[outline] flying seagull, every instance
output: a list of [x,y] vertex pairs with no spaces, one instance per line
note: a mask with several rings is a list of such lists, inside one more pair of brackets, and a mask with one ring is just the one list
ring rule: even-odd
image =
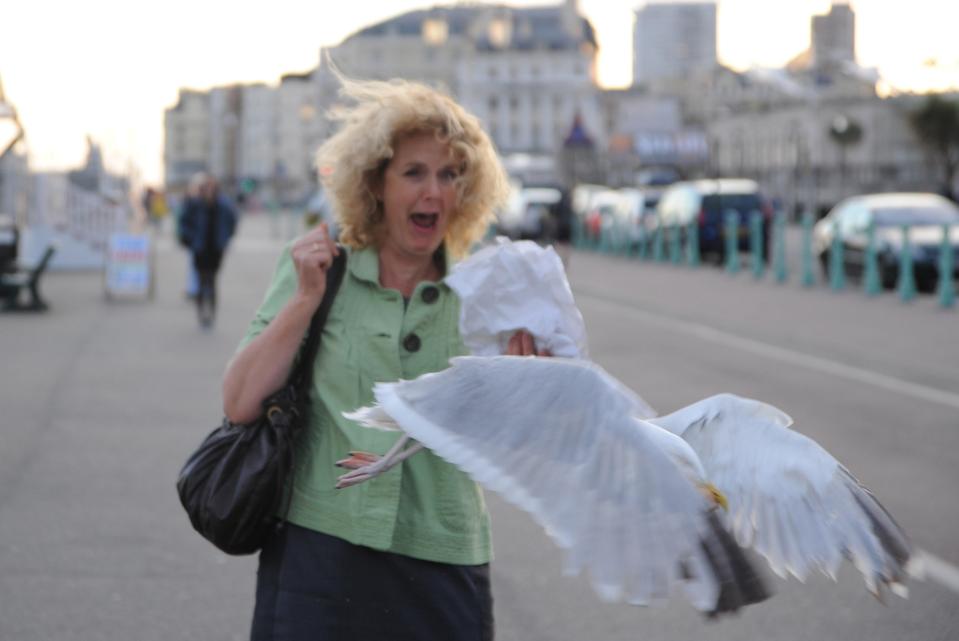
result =
[[641,398],[593,362],[580,359],[470,356],[451,359],[451,368],[410,380],[375,385],[376,404],[345,415],[366,426],[403,432],[396,445],[382,457],[357,451],[337,464],[351,470],[339,479],[341,489],[371,479],[426,447],[530,514],[566,554],[566,571],[572,575],[588,569],[594,589],[602,599],[648,606],[681,592],[696,609],[713,615],[766,599],[769,593],[741,548],[751,548],[764,557],[776,574],[804,579],[816,569],[833,578],[843,558],[851,560],[872,593],[881,599],[886,588],[905,597],[904,578],[914,553],[903,532],[869,490],[819,444],[790,428],[791,418],[771,405],[729,394],[710,397],[658,418]]
[[[336,484],[341,489],[373,478],[426,447],[530,514],[565,552],[568,573],[589,572],[596,593],[603,599],[645,605],[682,593],[696,608],[710,614],[732,611],[770,595],[743,548],[751,548],[765,558],[775,573],[804,579],[816,569],[834,578],[843,558],[853,561],[871,592],[881,599],[887,589],[905,596],[904,576],[918,571],[911,546],[902,531],[870,492],[830,454],[812,440],[791,429],[791,417],[768,404],[727,394],[711,397],[660,417],[643,399],[587,358],[586,330],[557,254],[533,243],[499,240],[455,266],[446,281],[461,299],[460,333],[474,356],[452,359],[450,368],[409,381],[379,383],[373,388],[376,404],[346,414],[364,426],[402,432],[395,445],[383,456],[355,451],[337,464],[350,470]],[[521,326],[559,358],[499,356],[512,333]]]

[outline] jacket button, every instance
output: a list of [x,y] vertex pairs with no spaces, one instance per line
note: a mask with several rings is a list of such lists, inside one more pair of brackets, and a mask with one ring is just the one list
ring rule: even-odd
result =
[[406,350],[410,352],[415,352],[419,350],[421,346],[421,339],[415,333],[411,333],[407,335],[403,341],[403,345]]
[[434,303],[438,299],[439,295],[439,291],[437,287],[433,286],[427,286],[422,290],[421,295],[423,302],[430,304]]

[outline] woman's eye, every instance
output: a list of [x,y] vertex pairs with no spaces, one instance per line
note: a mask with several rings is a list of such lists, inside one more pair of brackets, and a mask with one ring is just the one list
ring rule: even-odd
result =
[[453,182],[457,177],[457,173],[453,170],[444,170],[440,175],[441,179],[447,182]]

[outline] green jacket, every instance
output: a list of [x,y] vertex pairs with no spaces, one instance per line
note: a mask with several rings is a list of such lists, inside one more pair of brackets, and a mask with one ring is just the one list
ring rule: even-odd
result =
[[[296,453],[296,471],[288,521],[360,545],[426,560],[465,565],[488,563],[492,556],[489,518],[480,488],[462,472],[425,449],[379,477],[350,488],[334,490],[335,478],[345,472],[333,464],[354,449],[382,454],[398,439],[397,433],[366,428],[344,418],[341,413],[374,403],[372,384],[412,378],[448,367],[449,358],[468,353],[458,333],[459,300],[444,283],[421,282],[406,306],[399,291],[380,287],[378,257],[374,248],[349,252],[345,274],[324,328],[314,376],[312,418]],[[264,300],[241,343],[241,348],[261,332],[296,290],[296,275],[288,247],[282,254]]]

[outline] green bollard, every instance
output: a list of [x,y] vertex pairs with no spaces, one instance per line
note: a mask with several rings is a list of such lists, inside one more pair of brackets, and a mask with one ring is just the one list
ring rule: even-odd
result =
[[739,272],[740,268],[738,252],[738,213],[734,211],[727,211],[725,215],[725,233],[726,255],[726,271],[731,274],[735,274]]
[[954,264],[954,257],[949,224],[943,224],[943,238],[940,251],[939,264],[939,278],[938,287],[939,303],[942,308],[951,308],[955,303],[956,296],[955,285],[953,276]]
[[831,246],[829,254],[829,274],[830,288],[834,291],[842,291],[845,287],[845,271],[843,263],[843,246],[838,223],[834,223],[833,228],[833,234]]
[[664,225],[658,224],[654,232],[652,258],[656,262],[664,262],[665,258],[664,253]]
[[626,224],[621,222],[618,227],[619,244],[618,253],[624,256],[628,256],[630,249],[630,238],[629,229]]
[[600,225],[599,244],[598,251],[603,254],[609,253],[610,245],[610,232],[608,227],[601,223]]
[[785,215],[780,212],[775,215],[773,226],[773,233],[772,262],[776,282],[781,283],[786,282],[788,275],[787,270],[785,245],[786,223]]
[[917,294],[912,257],[911,245],[909,237],[909,229],[908,225],[902,225],[902,242],[900,258],[898,289],[900,299],[905,302],[912,300]]
[[754,278],[759,279],[764,275],[764,261],[762,235],[762,214],[757,211],[752,211],[750,218],[750,239],[751,261],[752,271]]
[[670,240],[669,245],[669,258],[671,263],[675,265],[681,263],[681,235],[680,237],[681,226],[677,223],[670,226],[669,231]]
[[641,260],[647,260],[648,256],[649,230],[644,227],[641,230],[637,248],[638,254],[638,258]]
[[865,260],[864,267],[863,284],[866,295],[872,297],[881,293],[881,288],[878,264],[878,259],[875,236],[875,222],[871,221],[867,229],[867,243],[864,260]]
[[700,266],[701,262],[698,233],[698,221],[694,219],[688,225],[686,238],[687,260],[689,266],[694,268]]
[[803,212],[802,221],[802,237],[801,260],[802,265],[801,282],[802,286],[807,287],[812,287],[815,283],[815,278],[813,270],[812,233],[814,222],[812,211],[807,210]]

